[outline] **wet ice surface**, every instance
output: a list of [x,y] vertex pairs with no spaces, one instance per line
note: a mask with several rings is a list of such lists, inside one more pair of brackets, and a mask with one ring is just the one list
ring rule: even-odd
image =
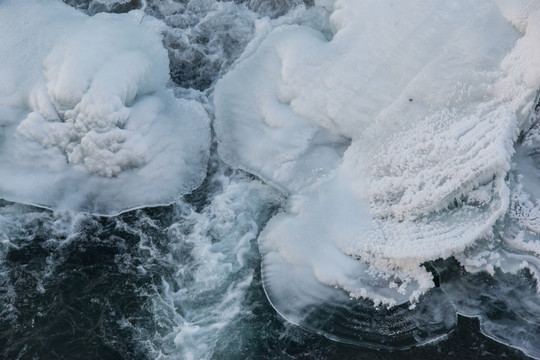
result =
[[[88,14],[119,13],[137,9],[161,20],[162,41],[170,62],[170,92],[214,116],[214,86],[217,82],[215,129],[221,142],[219,153],[236,171],[221,162],[213,146],[205,181],[196,191],[164,207],[144,208],[109,218],[66,210],[49,211],[4,201],[0,205],[0,347],[3,358],[86,358],[90,359],[311,358],[526,358],[517,348],[539,358],[538,296],[539,242],[537,171],[538,127],[527,111],[520,115],[519,110],[537,89],[527,91],[528,84],[535,84],[534,72],[525,71],[535,64],[530,37],[519,41],[516,52],[502,65],[503,83],[497,65],[527,28],[527,17],[537,6],[535,1],[497,2],[515,29],[487,1],[470,3],[483,26],[498,26],[487,58],[473,36],[463,47],[471,57],[480,54],[474,63],[494,70],[469,78],[453,100],[454,110],[431,113],[421,96],[438,97],[424,82],[445,61],[443,56],[423,69],[408,88],[415,93],[413,101],[403,95],[383,115],[388,118],[405,105],[417,123],[392,123],[393,135],[385,139],[375,126],[370,136],[382,140],[366,155],[346,115],[359,106],[386,104],[385,94],[375,92],[337,113],[340,97],[318,98],[317,87],[297,86],[305,74],[331,88],[340,75],[325,68],[325,80],[315,76],[323,56],[296,59],[296,50],[324,45],[349,21],[347,10],[330,20],[332,1],[305,2],[275,1],[218,2],[210,0],[173,1],[75,0],[65,2]],[[402,223],[377,223],[378,231],[391,237],[405,236],[402,243],[377,242],[376,231],[372,250],[352,245],[348,236],[371,225],[357,219],[373,211],[380,219],[399,218]],[[375,206],[369,208],[350,201],[359,184],[356,160],[376,155],[370,174],[382,185],[371,188]],[[466,171],[466,164],[479,166],[463,176],[456,193],[446,172]],[[427,205],[410,195],[430,193],[430,182],[442,184]],[[517,111],[521,131],[514,158],[510,161],[516,124],[510,121]],[[466,2],[440,9],[441,23],[454,21],[450,15]],[[452,77],[439,80],[439,91],[452,93]],[[382,257],[397,260],[384,269],[370,266]],[[427,54],[437,34],[423,34],[417,44],[427,43]],[[345,100],[354,78],[340,79]],[[223,118],[236,115],[232,136]],[[449,49],[459,43],[459,33],[446,39]],[[243,77],[246,87],[235,88],[226,84]],[[256,129],[258,113],[271,129]],[[472,104],[458,109],[465,95],[473,98]],[[324,54],[346,54],[347,45]],[[461,29],[472,30],[468,19],[461,20]],[[428,180],[415,194],[408,188]],[[405,182],[393,179],[403,169]],[[244,100],[261,93],[256,102]],[[309,98],[322,100],[310,107]],[[417,62],[404,63],[414,71]],[[226,113],[232,100],[235,112]],[[421,239],[422,247],[408,246]],[[443,239],[435,245],[433,233]],[[346,10],[348,1],[337,2]],[[260,176],[266,183],[241,170]],[[239,147],[223,145],[229,140]]]

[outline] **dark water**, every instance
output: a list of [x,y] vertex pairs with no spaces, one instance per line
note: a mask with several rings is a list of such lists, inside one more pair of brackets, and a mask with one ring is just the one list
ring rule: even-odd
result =
[[[434,343],[398,351],[379,350],[336,342],[286,322],[269,305],[262,286],[256,235],[272,215],[279,210],[283,199],[271,189],[248,175],[233,172],[215,159],[210,168],[208,178],[199,190],[170,206],[131,211],[116,217],[104,218],[85,214],[61,213],[0,201],[0,358],[7,359],[265,359],[527,359],[522,352],[481,335],[479,319],[457,315],[457,325],[451,332]],[[313,5],[312,1],[283,0],[279,1],[242,1],[185,0],[181,1],[147,1],[146,12],[163,20],[169,27],[163,38],[169,52],[172,78],[182,91],[201,90],[198,95],[212,113],[210,97],[214,83],[241,53],[253,35],[255,19],[265,16],[277,18],[299,4]],[[440,289],[455,293],[473,294],[476,284],[492,281],[488,275],[469,275],[453,259],[431,263],[437,273]],[[495,294],[484,293],[465,297],[486,308],[485,315],[493,321],[505,321],[519,315],[504,299],[497,299]],[[145,2],[140,0],[106,2],[83,0],[63,0],[68,4],[90,14],[103,11],[123,12],[142,7]],[[517,283],[526,288],[515,294],[534,290],[534,280],[524,272]],[[502,276],[500,281],[514,282],[517,276]],[[463,298],[453,297],[450,301],[463,302]]]
[[[1,267],[0,353],[3,359],[156,359],[163,350],[163,340],[174,326],[166,314],[156,315],[155,299],[164,296],[166,284],[181,286],[182,280],[189,285],[189,267],[185,272],[185,280],[173,279],[177,262],[189,266],[189,250],[179,252],[172,257],[168,255],[170,238],[166,230],[173,222],[178,210],[173,206],[133,211],[114,218],[100,218],[87,215],[63,218],[48,211],[4,203],[3,208],[18,213],[18,237],[11,237],[9,248],[5,250]],[[526,359],[520,351],[505,346],[482,335],[478,319],[459,316],[456,328],[444,338],[434,343],[401,351],[381,351],[338,343],[285,322],[268,304],[260,280],[260,270],[256,245],[253,240],[248,266],[255,270],[241,304],[244,313],[226,325],[227,331],[216,331],[214,344],[204,356],[215,359],[303,359],[474,359]],[[455,262],[449,261],[437,265],[445,268],[443,279],[462,276],[463,272]],[[209,292],[196,300],[204,311],[204,303],[212,302],[215,292]],[[161,354],[162,358],[182,358],[180,343],[176,353]],[[160,312],[172,311],[163,307]],[[494,308],[491,316],[498,316]]]

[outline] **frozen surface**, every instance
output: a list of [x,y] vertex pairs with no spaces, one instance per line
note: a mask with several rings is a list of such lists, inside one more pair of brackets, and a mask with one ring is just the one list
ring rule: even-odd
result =
[[[281,26],[256,38],[234,67],[215,87],[216,127],[220,155],[232,166],[250,171],[290,195],[287,210],[271,219],[258,239],[263,258],[263,279],[269,299],[280,313],[293,322],[316,328],[306,309],[337,309],[341,295],[372,301],[377,306],[389,307],[408,303],[412,310],[422,294],[435,285],[423,262],[457,255],[493,234],[493,226],[505,216],[511,202],[507,179],[518,133],[529,128],[535,97],[540,86],[538,1],[421,1],[406,2],[337,0],[317,3],[330,9],[331,36],[304,26]],[[446,317],[432,316],[417,321],[444,326]],[[291,281],[282,281],[289,273]]]
[[[482,334],[540,359],[540,222],[540,130],[536,95],[540,81],[540,2],[536,0],[420,1],[393,4],[389,1],[277,0],[64,0],[93,18],[69,9],[59,1],[0,1],[0,197],[52,207],[112,214],[129,208],[171,202],[171,206],[143,209],[105,218],[75,211],[50,211],[0,200],[0,334],[0,353],[9,358],[85,353],[98,359],[115,357],[174,359],[273,357],[346,358],[352,356],[429,358],[440,354],[519,357],[519,352],[491,341],[457,320],[456,313],[479,318]],[[214,118],[220,153],[212,152],[206,180],[193,193],[173,201],[199,184],[205,173],[209,141],[206,112]],[[269,184],[222,164],[219,154],[231,165],[258,176]],[[443,340],[404,351],[385,352],[423,344],[442,336]],[[274,306],[287,322],[274,315],[263,292]],[[347,347],[319,337],[360,345]]]
[[0,48],[0,106],[2,110],[0,146],[0,197],[8,200],[56,208],[67,208],[102,214],[111,214],[137,207],[167,203],[197,187],[205,176],[210,137],[207,115],[201,105],[193,101],[177,99],[166,86],[168,79],[168,59],[160,37],[163,24],[136,11],[123,15],[99,14],[89,18],[58,1],[4,1],[0,6]]

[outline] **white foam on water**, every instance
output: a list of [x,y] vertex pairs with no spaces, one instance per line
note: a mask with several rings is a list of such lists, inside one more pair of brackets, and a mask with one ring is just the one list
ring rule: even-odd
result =
[[[402,334],[422,335],[396,347],[430,341],[453,328],[456,312],[482,318],[482,332],[539,358],[538,339],[540,256],[538,132],[534,126],[513,153],[517,135],[535,122],[530,117],[540,83],[540,2],[536,0],[425,1],[393,2],[388,1],[318,0],[315,7],[299,6],[278,19],[260,18],[241,4],[206,1],[153,4],[168,27],[140,11],[89,17],[51,0],[5,0],[0,6],[0,197],[22,203],[110,215],[132,208],[169,203],[198,186],[204,178],[210,143],[208,117],[199,102],[177,99],[169,87],[169,65],[161,34],[165,31],[172,58],[189,61],[204,53],[204,67],[213,74],[185,80],[185,84],[211,86],[205,94],[175,89],[190,98],[211,96],[213,79],[227,69],[239,54],[226,52],[229,43],[243,43],[254,36],[229,73],[215,85],[216,129],[220,154],[228,164],[255,174],[289,196],[283,211],[272,218],[259,236],[264,286],[271,303],[284,318],[338,340],[385,347]],[[220,173],[213,178],[224,190],[215,192],[200,212],[180,201],[173,206],[179,212],[168,232],[166,256],[142,240],[146,261],[169,265],[177,271],[162,282],[159,294],[153,297],[155,321],[161,326],[152,339],[145,339],[159,359],[209,358],[250,310],[246,298],[255,276],[256,251],[254,242],[273,207],[282,204],[282,198],[269,187],[245,177]],[[69,239],[79,213],[35,213],[16,205],[4,206],[0,214],[0,256],[4,256],[28,218],[41,215],[48,226]],[[440,283],[444,292],[433,290],[432,274],[422,266],[425,261],[454,256],[468,273],[460,280]],[[252,0],[248,5],[272,16],[283,10]],[[504,297],[506,312],[499,320],[487,314]],[[317,327],[325,323],[312,310],[336,316],[327,331]],[[489,274],[491,285],[473,282],[477,274]],[[128,1],[95,0],[106,9]],[[236,30],[227,26],[238,10],[240,18]],[[370,304],[389,316],[371,317]],[[204,45],[205,32],[212,27],[218,28]],[[136,223],[130,231],[145,236]]]
[[271,207],[279,205],[282,200],[281,195],[270,187],[237,174],[230,177],[219,174],[212,179],[220,186],[211,202],[198,213],[188,206],[179,204],[176,221],[169,227],[169,241],[168,246],[171,255],[175,260],[176,273],[172,277],[172,281],[164,284],[163,298],[156,302],[156,315],[165,310],[173,315],[174,327],[160,340],[164,358],[198,359],[209,358],[219,343],[235,341],[227,335],[235,325],[250,313],[249,304],[245,303],[247,290],[252,284],[255,270],[252,266],[259,261],[256,249],[256,240],[261,222],[266,221]]
[[198,186],[204,177],[209,150],[210,135],[207,115],[201,105],[193,101],[175,98],[172,90],[166,87],[168,79],[168,58],[159,36],[165,25],[137,11],[122,15],[100,14],[88,17],[59,2],[27,0],[3,2],[0,6],[1,33],[0,46],[3,50],[0,56],[0,99],[2,135],[0,145],[0,198],[54,208],[81,210],[101,214],[112,214],[138,207],[168,203]]

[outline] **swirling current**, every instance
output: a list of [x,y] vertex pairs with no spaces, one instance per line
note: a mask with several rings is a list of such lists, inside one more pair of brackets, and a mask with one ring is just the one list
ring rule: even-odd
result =
[[[182,196],[166,202],[167,195],[149,201],[151,206],[118,205],[118,209],[99,211],[21,200],[10,195],[0,202],[0,359],[364,359],[517,359],[540,358],[540,301],[537,269],[540,263],[535,247],[539,240],[538,207],[526,192],[532,188],[523,169],[537,160],[538,125],[537,116],[540,103],[526,115],[531,119],[511,146],[516,155],[511,169],[489,176],[457,196],[447,208],[475,207],[487,212],[497,200],[497,184],[508,184],[508,208],[476,242],[448,255],[421,260],[422,276],[409,278],[398,271],[381,277],[394,288],[428,279],[429,286],[416,298],[403,289],[405,300],[388,303],[369,294],[356,296],[338,281],[327,287],[336,292],[306,305],[296,296],[320,290],[299,284],[305,273],[287,274],[288,259],[274,263],[268,243],[283,226],[277,220],[305,205],[302,187],[319,183],[320,178],[299,183],[302,173],[290,180],[267,174],[267,169],[231,159],[233,151],[243,152],[241,140],[226,147],[225,121],[216,126],[216,116],[229,117],[223,106],[237,93],[254,91],[250,81],[228,93],[227,85],[244,78],[242,65],[276,48],[283,64],[288,48],[272,38],[304,27],[317,32],[317,41],[328,41],[337,32],[330,18],[333,1],[289,0],[67,0],[54,2],[86,16],[132,14],[138,23],[158,32],[169,61],[169,78],[166,85],[173,95],[164,95],[149,85],[148,99],[174,107],[172,97],[197,105],[179,105],[179,110],[203,116],[196,134],[210,132],[210,149],[205,154],[197,143],[186,145],[207,171],[181,187]],[[310,128],[310,142],[332,148],[328,163],[347,163],[346,149],[354,147],[354,136],[329,135],[318,128]],[[120,161],[119,173],[140,164]],[[119,43],[131,54],[137,54],[137,45]],[[134,104],[146,95],[127,96],[126,104]],[[321,182],[317,195],[335,189]],[[266,75],[275,70],[270,62],[262,64]],[[52,104],[60,109],[62,97],[56,94]],[[255,140],[262,142],[269,132],[263,129]],[[253,108],[231,115],[232,122]],[[159,175],[147,182],[158,188]],[[361,260],[364,252],[346,254]],[[303,135],[303,124],[291,130]],[[309,174],[325,173],[324,165]],[[276,289],[276,276],[285,287]],[[270,36],[274,28],[286,29]],[[379,288],[379,278],[369,285]],[[322,151],[314,156],[327,159]],[[166,110],[168,120],[175,112]],[[412,97],[404,102],[421,102]],[[0,134],[0,151],[5,142]],[[92,134],[103,130],[85,129]]]

